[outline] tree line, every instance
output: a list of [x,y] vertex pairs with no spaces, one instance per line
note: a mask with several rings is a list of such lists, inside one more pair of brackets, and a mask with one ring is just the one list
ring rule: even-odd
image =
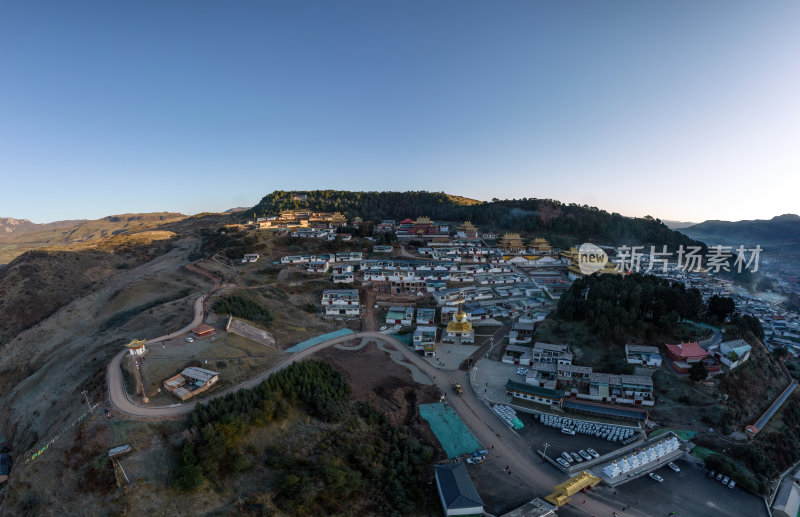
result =
[[604,274],[592,275],[576,280],[560,299],[556,314],[560,319],[572,321],[582,321],[607,338],[619,333],[642,334],[647,323],[654,324],[664,330],[671,330],[677,325],[681,318],[697,320],[703,312],[704,306],[700,292],[694,288],[686,289],[684,285],[678,282],[673,282],[650,275],[635,274],[627,275]]
[[[513,231],[546,238],[557,247],[568,247],[576,242],[593,241],[609,244],[640,244],[667,245],[669,250],[675,250],[680,245],[697,245],[705,249],[705,245],[669,228],[659,220],[651,217],[633,218],[583,205],[562,203],[556,200],[528,198],[483,202],[459,198],[440,192],[413,191],[407,192],[359,192],[323,190],[304,192],[276,191],[266,196],[249,212],[249,216],[261,216],[294,209],[329,212],[339,211],[351,219],[357,216],[367,221],[379,222],[385,219],[399,220],[424,216],[437,220],[456,222],[468,220],[480,227],[497,231]],[[307,201],[295,200],[297,194],[307,194]]]
[[625,275],[601,274],[577,279],[559,300],[556,315],[559,319],[570,321],[581,321],[608,339],[623,333],[640,337],[650,326],[666,332],[672,332],[682,320],[702,321],[718,325],[729,323],[735,334],[743,336],[749,331],[763,340],[764,331],[758,318],[735,313],[735,304],[733,298],[713,295],[704,303],[701,293],[695,288],[686,288],[684,284],[650,275],[635,274]]
[[215,301],[212,307],[215,312],[234,316],[267,326],[272,323],[273,316],[270,310],[255,301],[243,296],[234,294],[224,296]]
[[242,445],[249,430],[285,420],[293,409],[301,409],[325,424],[316,426],[316,432],[305,430],[301,440],[302,447],[283,445],[265,451],[265,465],[282,473],[280,479],[263,494],[249,499],[244,505],[247,512],[269,513],[270,506],[262,502],[266,499],[290,515],[319,515],[340,513],[357,503],[369,506],[372,513],[387,515],[419,514],[425,503],[423,491],[428,486],[422,479],[430,477],[429,466],[435,451],[415,438],[406,427],[397,427],[370,406],[349,401],[350,387],[344,376],[324,361],[311,360],[293,364],[275,374],[252,390],[241,390],[197,407],[189,416],[190,438],[185,439],[180,450],[180,465],[172,479],[172,488],[179,491],[193,491],[206,482],[218,483],[227,476],[250,469],[259,456],[250,445]]

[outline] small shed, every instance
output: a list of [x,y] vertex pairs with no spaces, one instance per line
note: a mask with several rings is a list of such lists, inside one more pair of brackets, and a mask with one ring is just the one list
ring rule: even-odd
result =
[[202,324],[192,329],[192,333],[196,336],[200,338],[210,336],[214,332],[214,328],[206,324]]
[[111,458],[131,452],[132,450],[131,446],[127,444],[120,446],[109,449],[108,453],[108,457]]

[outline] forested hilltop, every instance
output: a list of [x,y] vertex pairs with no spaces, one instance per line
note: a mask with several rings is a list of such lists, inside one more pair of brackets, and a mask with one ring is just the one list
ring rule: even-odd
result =
[[557,246],[567,246],[578,242],[591,241],[609,245],[634,244],[668,245],[671,250],[680,245],[702,245],[697,241],[671,230],[659,220],[650,217],[632,218],[585,205],[565,204],[555,200],[528,198],[484,202],[437,192],[418,191],[400,192],[360,192],[325,190],[310,191],[276,191],[266,196],[246,214],[260,216],[292,209],[306,209],[314,211],[338,211],[350,218],[358,216],[367,221],[379,222],[384,219],[398,220],[426,216],[436,220],[455,222],[469,220],[483,230],[520,232],[532,236],[543,236]]

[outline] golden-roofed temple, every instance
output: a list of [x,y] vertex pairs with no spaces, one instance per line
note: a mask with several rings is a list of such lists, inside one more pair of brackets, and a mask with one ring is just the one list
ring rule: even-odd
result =
[[461,343],[470,343],[474,342],[474,332],[472,324],[469,320],[467,314],[462,310],[463,300],[459,300],[458,309],[456,313],[454,313],[452,321],[448,323],[445,333],[442,338],[443,341],[455,341],[459,337]]
[[545,239],[541,237],[537,237],[531,242],[530,246],[533,250],[535,254],[546,255],[551,253],[552,247],[549,242]]
[[466,221],[457,227],[457,231],[464,234],[468,238],[478,238],[478,228],[473,225],[470,221]]
[[586,471],[582,471],[581,473],[554,487],[554,492],[544,498],[549,502],[560,507],[568,503],[572,496],[585,488],[597,485],[602,480]]
[[343,226],[347,223],[347,219],[344,215],[337,211],[330,218],[330,222],[334,225],[339,226]]
[[519,250],[526,249],[523,241],[518,233],[505,233],[498,243],[498,247],[502,249]]
[[125,345],[131,355],[143,355],[146,351],[145,344],[147,340],[141,339],[143,340],[138,340],[134,339],[129,343]]

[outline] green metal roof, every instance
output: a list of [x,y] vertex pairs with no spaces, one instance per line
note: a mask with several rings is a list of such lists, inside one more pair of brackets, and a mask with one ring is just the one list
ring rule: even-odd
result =
[[505,387],[508,390],[513,390],[534,395],[556,399],[563,398],[565,392],[563,390],[559,390],[539,387],[523,383],[516,382],[509,379]]

